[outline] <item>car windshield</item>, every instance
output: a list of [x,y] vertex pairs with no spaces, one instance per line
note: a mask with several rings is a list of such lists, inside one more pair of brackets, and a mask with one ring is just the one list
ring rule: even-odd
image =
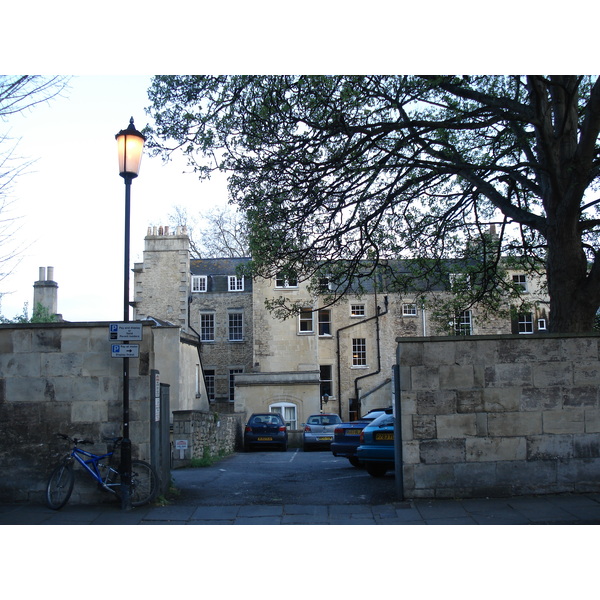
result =
[[391,414],[386,414],[384,413],[378,417],[370,423],[369,427],[379,427],[394,426],[394,416]]
[[330,415],[314,415],[310,417],[307,422],[310,425],[331,425],[341,423],[341,418],[337,415],[332,414]]
[[255,415],[251,421],[251,425],[280,425],[280,420],[277,415]]

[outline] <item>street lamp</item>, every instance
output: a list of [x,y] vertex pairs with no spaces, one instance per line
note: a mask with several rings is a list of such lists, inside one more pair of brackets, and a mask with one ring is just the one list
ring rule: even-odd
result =
[[[129,289],[130,237],[130,194],[132,180],[138,176],[140,167],[145,137],[134,128],[133,116],[127,129],[122,130],[116,135],[119,165],[119,175],[124,178],[125,188],[125,229],[124,252],[124,294],[123,298],[124,322],[129,322]],[[123,438],[121,444],[121,488],[122,510],[131,510],[131,441],[129,435],[129,357],[123,357]]]

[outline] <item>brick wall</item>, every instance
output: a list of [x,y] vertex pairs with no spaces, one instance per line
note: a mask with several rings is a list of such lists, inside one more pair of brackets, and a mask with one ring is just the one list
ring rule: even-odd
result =
[[555,335],[540,336],[522,336],[398,339],[401,389],[403,453],[405,493],[407,497],[466,497],[596,491],[600,491],[600,404],[599,399],[600,369],[599,336],[568,337]]

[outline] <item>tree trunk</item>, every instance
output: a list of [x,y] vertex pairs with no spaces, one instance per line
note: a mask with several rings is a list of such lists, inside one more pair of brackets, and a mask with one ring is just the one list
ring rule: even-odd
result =
[[600,304],[597,287],[591,284],[587,272],[587,260],[582,248],[581,239],[575,227],[559,223],[556,227],[549,227],[547,238],[548,243],[547,268],[548,291],[550,298],[550,306],[549,331],[557,333],[585,333],[593,330],[596,312]]

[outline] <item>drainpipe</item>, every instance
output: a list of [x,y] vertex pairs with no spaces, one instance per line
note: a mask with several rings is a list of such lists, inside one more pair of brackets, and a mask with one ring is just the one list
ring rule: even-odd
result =
[[384,296],[384,300],[385,310],[382,312],[380,312],[380,307],[377,307],[376,324],[377,353],[378,362],[378,366],[377,370],[371,373],[362,376],[356,377],[354,382],[355,388],[355,394],[358,402],[360,403],[359,394],[358,381],[379,374],[381,371],[381,360],[380,337],[380,326],[379,317],[380,317],[388,313],[388,296]]
[[[341,328],[336,331],[337,355],[337,364],[338,410],[341,417],[342,411],[341,384],[341,369],[340,346],[340,333],[348,329],[365,323],[372,320],[376,319],[378,320],[380,316],[380,308],[378,306],[376,315]],[[381,314],[386,314],[387,312],[388,300],[386,295],[385,298],[385,304],[386,308],[385,312]],[[380,352],[378,347],[378,352],[379,364],[380,362]],[[358,401],[358,394],[356,400]],[[379,345],[379,338],[378,343]]]
[[401,404],[400,358],[401,356],[401,346],[398,340],[396,354],[396,363],[394,366],[394,413],[395,420],[394,433],[395,476],[397,500],[403,501],[404,497],[403,470],[402,435]]

